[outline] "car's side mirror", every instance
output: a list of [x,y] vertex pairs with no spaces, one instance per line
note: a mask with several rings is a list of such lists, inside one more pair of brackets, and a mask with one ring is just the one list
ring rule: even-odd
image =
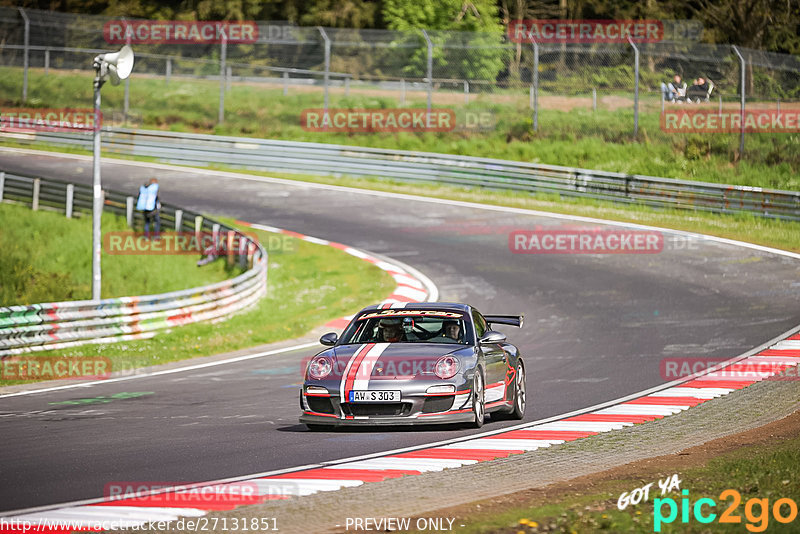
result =
[[335,345],[338,340],[338,336],[336,332],[331,332],[323,335],[319,338],[320,343],[327,346],[331,346]]
[[492,330],[488,330],[479,340],[481,344],[492,344],[501,343],[506,341],[506,335],[500,332]]

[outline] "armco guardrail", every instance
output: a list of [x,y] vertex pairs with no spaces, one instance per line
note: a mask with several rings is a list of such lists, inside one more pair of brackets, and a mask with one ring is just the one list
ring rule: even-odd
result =
[[[162,294],[104,299],[99,301],[73,301],[4,307],[0,307],[0,357],[36,351],[64,348],[87,343],[104,343],[151,337],[159,330],[196,322],[222,319],[253,304],[266,294],[268,265],[267,252],[258,242],[234,229],[190,211],[185,211],[168,204],[162,204],[162,220],[165,226],[181,232],[184,220],[191,222],[200,243],[200,232],[209,232],[215,244],[226,241],[239,243],[238,257],[242,267],[249,269],[234,278],[210,285]],[[0,173],[0,200],[28,204],[34,209],[45,208],[63,210],[67,216],[80,212],[92,213],[92,187],[8,173]],[[131,223],[130,200],[121,193],[105,191],[104,210],[127,214]]]
[[[154,131],[106,128],[102,135],[104,152],[122,155],[147,156],[164,162],[191,165],[223,164],[231,167],[321,175],[341,175],[383,177],[402,180],[441,183],[534,193],[548,193],[654,206],[691,209],[723,213],[744,212],[766,217],[800,221],[800,193],[754,187],[716,184],[485,158],[350,146]],[[44,142],[54,145],[91,148],[91,137],[84,134],[45,132],[33,132],[22,136],[23,140]]]

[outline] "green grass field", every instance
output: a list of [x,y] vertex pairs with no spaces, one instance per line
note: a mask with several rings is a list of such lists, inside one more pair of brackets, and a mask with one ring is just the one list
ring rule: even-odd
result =
[[[477,94],[468,106],[457,93],[437,93],[433,105],[454,109],[458,117],[466,111],[492,113],[496,124],[486,131],[462,130],[440,133],[390,133],[354,134],[304,131],[299,122],[302,109],[322,107],[322,91],[318,88],[292,89],[288,97],[275,87],[234,83],[226,98],[226,123],[216,125],[219,91],[217,82],[173,78],[168,85],[163,79],[145,75],[137,77],[135,71],[130,84],[131,126],[146,128],[345,144],[481,156],[639,174],[794,190],[800,189],[800,136],[796,134],[747,134],[745,155],[738,155],[739,137],[735,134],[667,134],[660,130],[658,101],[650,95],[642,99],[639,138],[632,139],[633,111],[628,105],[614,110],[577,108],[566,111],[548,107],[543,94],[538,133],[533,131],[526,95],[507,92]],[[91,107],[91,74],[53,71],[46,77],[41,70],[31,70],[29,85],[29,107]],[[331,108],[398,108],[398,96],[391,91],[353,91],[347,97],[341,89],[331,91]],[[5,67],[0,68],[0,105],[6,107],[21,106],[21,69]],[[123,88],[106,85],[103,90],[105,124],[114,123],[122,108]],[[407,107],[426,107],[423,93],[413,93]]]
[[[63,214],[45,210],[34,212],[26,206],[3,203],[0,207],[0,273],[0,305],[28,304],[69,300],[91,299],[91,217],[87,216],[67,220]],[[111,255],[104,251],[101,261],[102,271],[102,298],[162,293],[214,283],[241,273],[238,268],[228,269],[225,262],[216,262],[201,268],[196,267],[197,256],[155,255]],[[124,218],[105,213],[103,217],[102,232],[129,231]]]
[[[253,307],[221,322],[193,324],[177,328],[151,339],[104,345],[88,345],[36,354],[53,358],[68,357],[109,357],[114,372],[232,351],[300,336],[317,326],[335,318],[354,313],[364,306],[378,302],[391,293],[396,283],[388,274],[371,264],[331,247],[313,244],[287,236],[280,236],[280,246],[270,247],[268,294]],[[224,264],[221,260],[199,269],[193,264],[197,257],[189,256],[192,263],[176,271],[176,275],[210,268],[224,272]],[[276,234],[243,228],[254,232],[262,243],[275,240]],[[0,386],[22,383],[18,380],[0,380]],[[125,278],[130,272],[120,271],[114,278]],[[217,218],[233,226],[231,219]],[[187,285],[187,277],[175,277]],[[104,278],[112,278],[105,271]]]

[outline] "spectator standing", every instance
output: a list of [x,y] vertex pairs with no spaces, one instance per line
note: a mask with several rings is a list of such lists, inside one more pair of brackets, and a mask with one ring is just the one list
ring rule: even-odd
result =
[[148,184],[140,186],[139,195],[137,201],[137,210],[142,211],[144,216],[144,228],[146,238],[150,239],[150,223],[153,222],[153,236],[155,240],[160,239],[160,217],[159,213],[161,205],[158,198],[159,186],[158,182],[156,178],[151,178]]

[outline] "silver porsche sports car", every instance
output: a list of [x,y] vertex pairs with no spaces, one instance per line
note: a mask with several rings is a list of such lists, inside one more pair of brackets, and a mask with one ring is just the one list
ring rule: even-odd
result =
[[340,337],[335,333],[324,334],[319,341],[329,347],[309,360],[300,397],[302,412],[300,421],[313,430],[342,425],[384,425],[462,423],[477,427],[482,426],[486,416],[522,419],[526,406],[525,368],[518,349],[506,341],[506,335],[493,329],[494,325],[523,326],[522,315],[483,315],[470,305],[449,303],[408,303],[366,307],[355,315]]

